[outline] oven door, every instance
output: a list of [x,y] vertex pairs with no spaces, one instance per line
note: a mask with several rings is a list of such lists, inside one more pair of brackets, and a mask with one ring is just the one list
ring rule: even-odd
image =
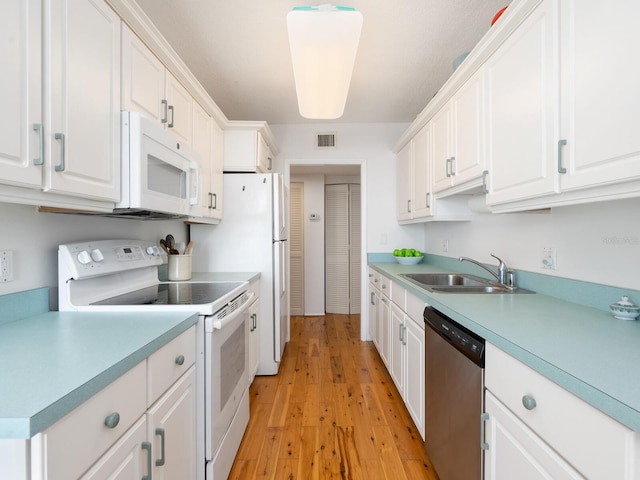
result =
[[210,461],[214,458],[235,415],[243,395],[249,385],[249,373],[248,369],[249,359],[248,347],[250,326],[249,308],[250,300],[227,316],[220,318],[213,316],[205,317],[205,436],[206,460]]

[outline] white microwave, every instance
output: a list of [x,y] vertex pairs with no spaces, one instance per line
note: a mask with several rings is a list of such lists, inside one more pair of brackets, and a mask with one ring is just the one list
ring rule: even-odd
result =
[[158,124],[134,112],[121,112],[122,169],[121,184],[122,188],[121,199],[116,205],[115,214],[151,218],[178,218],[188,216],[191,206],[198,202],[199,160],[197,154],[179,141],[175,135]]

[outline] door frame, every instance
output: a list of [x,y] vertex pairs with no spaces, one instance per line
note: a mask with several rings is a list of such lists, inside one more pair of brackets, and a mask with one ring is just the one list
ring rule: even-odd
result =
[[[284,180],[286,188],[289,189],[290,181],[290,172],[291,166],[305,165],[310,166],[354,165],[360,167],[360,176],[361,198],[360,202],[361,214],[361,287],[360,339],[363,341],[369,340],[367,337],[369,329],[368,326],[369,321],[366,301],[368,296],[361,293],[367,291],[367,244],[366,240],[367,226],[367,211],[366,207],[367,189],[366,160],[353,158],[348,160],[342,159],[298,159],[292,158],[284,160]],[[290,215],[289,202],[287,199],[287,215]],[[287,247],[287,255],[289,255],[288,246]]]

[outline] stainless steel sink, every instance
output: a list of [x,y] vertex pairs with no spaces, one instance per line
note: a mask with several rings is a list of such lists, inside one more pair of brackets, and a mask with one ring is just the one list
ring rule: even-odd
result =
[[399,275],[416,285],[431,292],[438,293],[481,294],[503,294],[526,293],[535,293],[529,290],[519,289],[513,290],[507,287],[483,278],[465,274],[443,273],[439,274],[415,273],[408,273]]

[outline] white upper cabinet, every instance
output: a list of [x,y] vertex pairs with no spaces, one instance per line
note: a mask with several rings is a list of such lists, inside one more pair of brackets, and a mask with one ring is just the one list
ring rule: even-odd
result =
[[[66,196],[112,203],[120,198],[120,18],[103,0],[85,0],[74,2],[72,6],[62,0],[44,2],[48,8],[42,13],[40,1],[9,1],[3,3],[1,19],[4,75],[2,75],[0,94],[5,110],[0,131],[0,183],[25,187],[59,194],[58,203],[74,203]],[[39,204],[47,204],[53,197],[33,195]],[[73,206],[84,205],[78,199]]]
[[265,122],[246,122],[238,121],[229,123],[224,131],[224,172],[250,172],[269,173],[274,171],[275,144],[270,130]]
[[126,111],[135,111],[163,125],[170,130],[183,142],[188,145],[192,144],[194,102],[192,97],[183,85],[179,83],[147,46],[126,26],[126,25],[122,26],[122,109]]
[[398,221],[410,220],[412,218],[411,211],[411,174],[413,151],[413,144],[409,141],[398,153],[396,159],[396,211]]
[[640,116],[640,96],[637,89],[640,84],[640,66],[637,62],[628,60],[637,57],[637,48],[640,43],[640,30],[637,23],[640,18],[640,1],[616,0],[611,2],[561,2],[562,29],[561,34],[562,81],[561,86],[561,124],[559,170],[566,169],[566,173],[560,174],[560,184],[563,191],[627,180],[640,179],[640,136],[637,129]]
[[42,85],[41,26],[41,0],[5,0],[1,8],[0,23],[0,45],[3,73],[0,77],[0,102],[3,106],[3,114],[0,118],[0,174],[2,182],[23,186],[40,188],[42,183],[42,171],[44,136],[42,121],[41,89]]
[[45,172],[45,189],[53,192],[73,194],[97,199],[120,200],[120,18],[103,0],[85,0],[71,4],[63,0],[52,0],[50,18],[45,18],[45,30],[51,33],[44,43],[46,50],[50,57],[45,75],[45,102],[48,107],[45,123],[45,157],[52,159]]
[[484,149],[484,92],[483,69],[479,69],[454,95],[452,99],[432,118],[434,151],[433,162],[434,177],[433,184],[434,192],[439,192],[453,186],[462,184],[470,180],[482,177],[485,166]]
[[558,184],[555,167],[557,151],[553,142],[557,136],[558,114],[558,57],[559,53],[558,22],[558,0],[544,0],[505,41],[486,63],[487,91],[487,113],[486,120],[490,184],[487,203],[493,204],[534,197],[558,191]]

